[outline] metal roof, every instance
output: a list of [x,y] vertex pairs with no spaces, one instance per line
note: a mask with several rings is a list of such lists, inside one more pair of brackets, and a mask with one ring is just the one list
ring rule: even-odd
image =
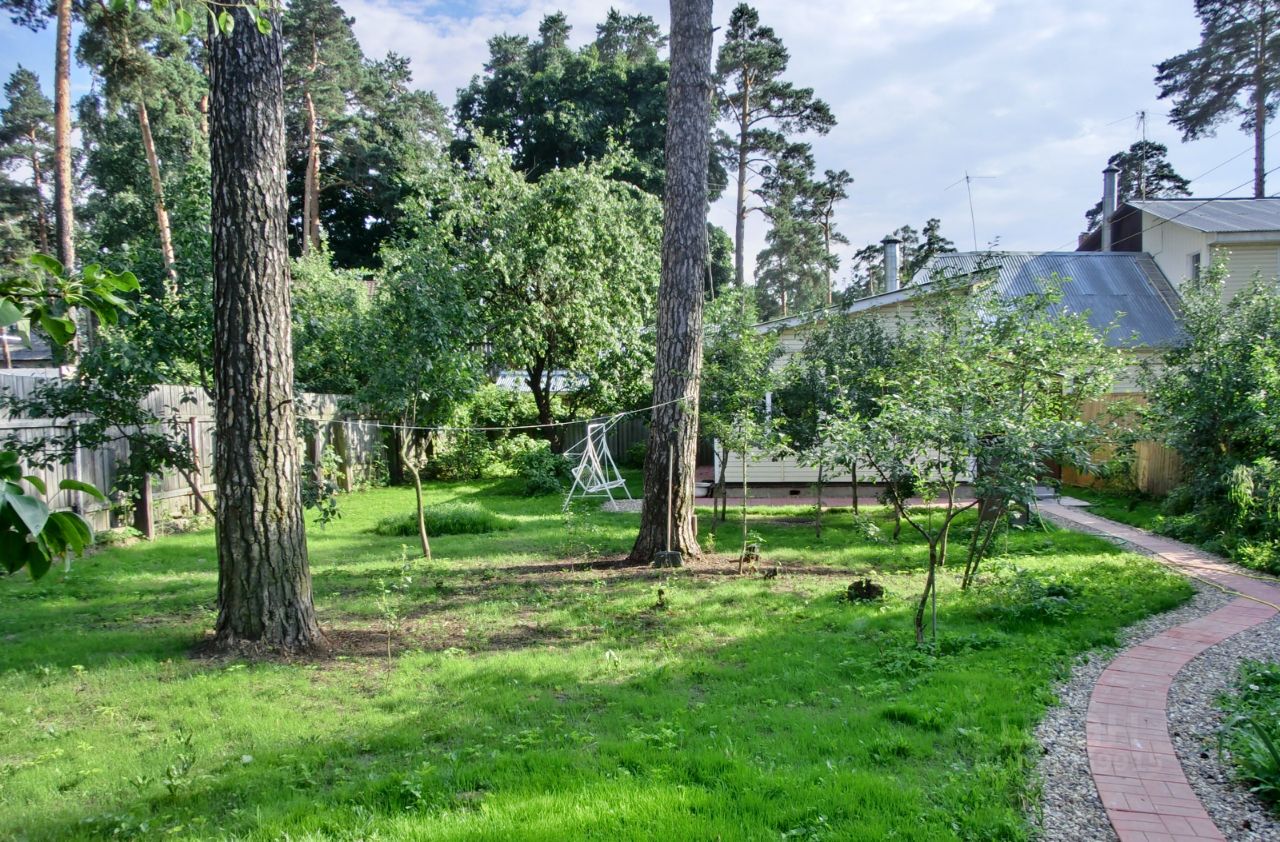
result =
[[1206,232],[1253,232],[1280,231],[1280,198],[1225,198],[1208,200],[1189,198],[1185,199],[1161,199],[1126,202],[1133,207],[1145,211],[1161,219]]
[[[910,295],[911,288],[928,284],[938,271],[948,276],[973,274],[975,282],[989,271],[995,271],[998,288],[1003,295],[1018,296],[1042,291],[1042,280],[1056,276],[1062,280],[1063,305],[1073,313],[1088,313],[1089,323],[1101,332],[1115,322],[1116,328],[1108,334],[1108,345],[1125,347],[1170,345],[1182,337],[1178,314],[1180,307],[1178,296],[1152,258],[1143,252],[971,252],[937,256],[902,292]],[[857,301],[851,310],[875,305],[875,299],[896,296],[899,292]]]

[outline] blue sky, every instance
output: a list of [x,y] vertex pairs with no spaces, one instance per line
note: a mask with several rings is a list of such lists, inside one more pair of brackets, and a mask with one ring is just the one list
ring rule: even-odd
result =
[[[947,188],[968,173],[992,177],[972,183],[978,244],[997,240],[1002,248],[1036,250],[1073,247],[1085,210],[1098,199],[1106,158],[1138,138],[1135,112],[1148,111],[1148,137],[1168,144],[1175,167],[1186,177],[1195,177],[1250,147],[1250,138],[1232,125],[1223,126],[1216,138],[1184,144],[1165,118],[1170,103],[1157,100],[1152,65],[1194,45],[1199,37],[1191,0],[848,0],[762,0],[756,4],[763,22],[774,27],[792,52],[791,80],[810,87],[830,103],[840,123],[828,136],[813,139],[819,168],[849,169],[856,181],[837,221],[855,246],[876,240],[895,227],[937,216],[961,249],[974,245],[964,184]],[[392,49],[411,58],[417,83],[451,105],[456,89],[482,68],[488,38],[501,32],[534,34],[543,14],[562,9],[574,26],[573,43],[587,41],[611,4],[586,0],[435,2],[431,0],[344,0],[365,51],[375,57]],[[53,50],[51,31],[34,34],[0,22],[0,72],[6,77],[20,61],[38,71],[47,85]],[[1248,194],[1252,155],[1244,154],[1193,183],[1195,195]],[[612,3],[626,12],[647,12],[666,25],[667,2],[640,1]],[[749,255],[761,247],[764,228],[754,217],[749,232]],[[713,209],[713,220],[731,228],[732,209],[724,200]],[[72,82],[76,94],[88,91],[89,77],[81,70]],[[726,23],[732,3],[716,3],[716,24]]]

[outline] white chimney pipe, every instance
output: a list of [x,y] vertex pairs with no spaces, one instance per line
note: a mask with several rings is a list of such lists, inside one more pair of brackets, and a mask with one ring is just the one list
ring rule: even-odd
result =
[[1120,169],[1114,165],[1109,165],[1103,172],[1104,177],[1102,207],[1101,250],[1105,252],[1112,252],[1113,242],[1112,222],[1117,209],[1117,179]]
[[886,285],[886,292],[894,292],[900,288],[901,240],[890,235],[881,240],[884,251],[884,270]]

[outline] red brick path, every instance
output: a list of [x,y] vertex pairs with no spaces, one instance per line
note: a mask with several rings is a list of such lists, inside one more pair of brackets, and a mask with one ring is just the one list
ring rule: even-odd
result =
[[[1177,758],[1167,728],[1167,693],[1176,674],[1201,652],[1246,629],[1266,621],[1276,614],[1276,608],[1242,597],[1208,615],[1170,629],[1124,651],[1103,672],[1093,690],[1086,719],[1086,741],[1091,772],[1108,817],[1122,842],[1191,842],[1195,840],[1225,840],[1190,787]],[[1237,574],[1232,566],[1190,546],[1072,508],[1043,502],[1040,507],[1045,513],[1108,534],[1143,548],[1172,568],[1247,596],[1280,604],[1280,586]]]

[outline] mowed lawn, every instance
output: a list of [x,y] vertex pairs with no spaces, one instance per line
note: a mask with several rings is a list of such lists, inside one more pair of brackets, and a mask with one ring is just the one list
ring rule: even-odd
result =
[[[820,542],[799,508],[753,514],[767,562],[784,565],[779,576],[735,575],[734,557],[723,554],[676,572],[619,566],[639,519],[585,507],[565,521],[557,498],[521,498],[502,482],[430,486],[428,499],[474,501],[504,516],[513,528],[491,534],[436,537],[434,563],[418,562],[403,582],[404,540],[368,532],[380,518],[410,510],[412,490],[382,489],[342,498],[342,520],[309,533],[317,607],[338,651],[332,658],[257,663],[192,657],[214,620],[216,568],[208,530],[104,552],[34,585],[24,574],[0,582],[0,838],[433,839],[774,839],[1024,839],[1035,798],[1033,728],[1076,653],[1113,642],[1120,627],[1186,600],[1190,587],[1152,564],[1089,536],[1035,528],[1000,539],[991,571],[1005,571],[974,595],[960,595],[948,570],[938,605],[939,646],[922,652],[913,645],[910,602],[922,584],[923,545],[908,531],[898,546],[854,530],[849,513],[831,514]],[[1027,588],[1005,585],[1014,566],[1075,586],[1077,597],[1026,610]],[[883,603],[857,606],[839,598],[854,577],[869,574],[890,590]],[[732,520],[720,530],[719,550],[736,550],[740,524]],[[875,512],[886,537],[890,519]]]

